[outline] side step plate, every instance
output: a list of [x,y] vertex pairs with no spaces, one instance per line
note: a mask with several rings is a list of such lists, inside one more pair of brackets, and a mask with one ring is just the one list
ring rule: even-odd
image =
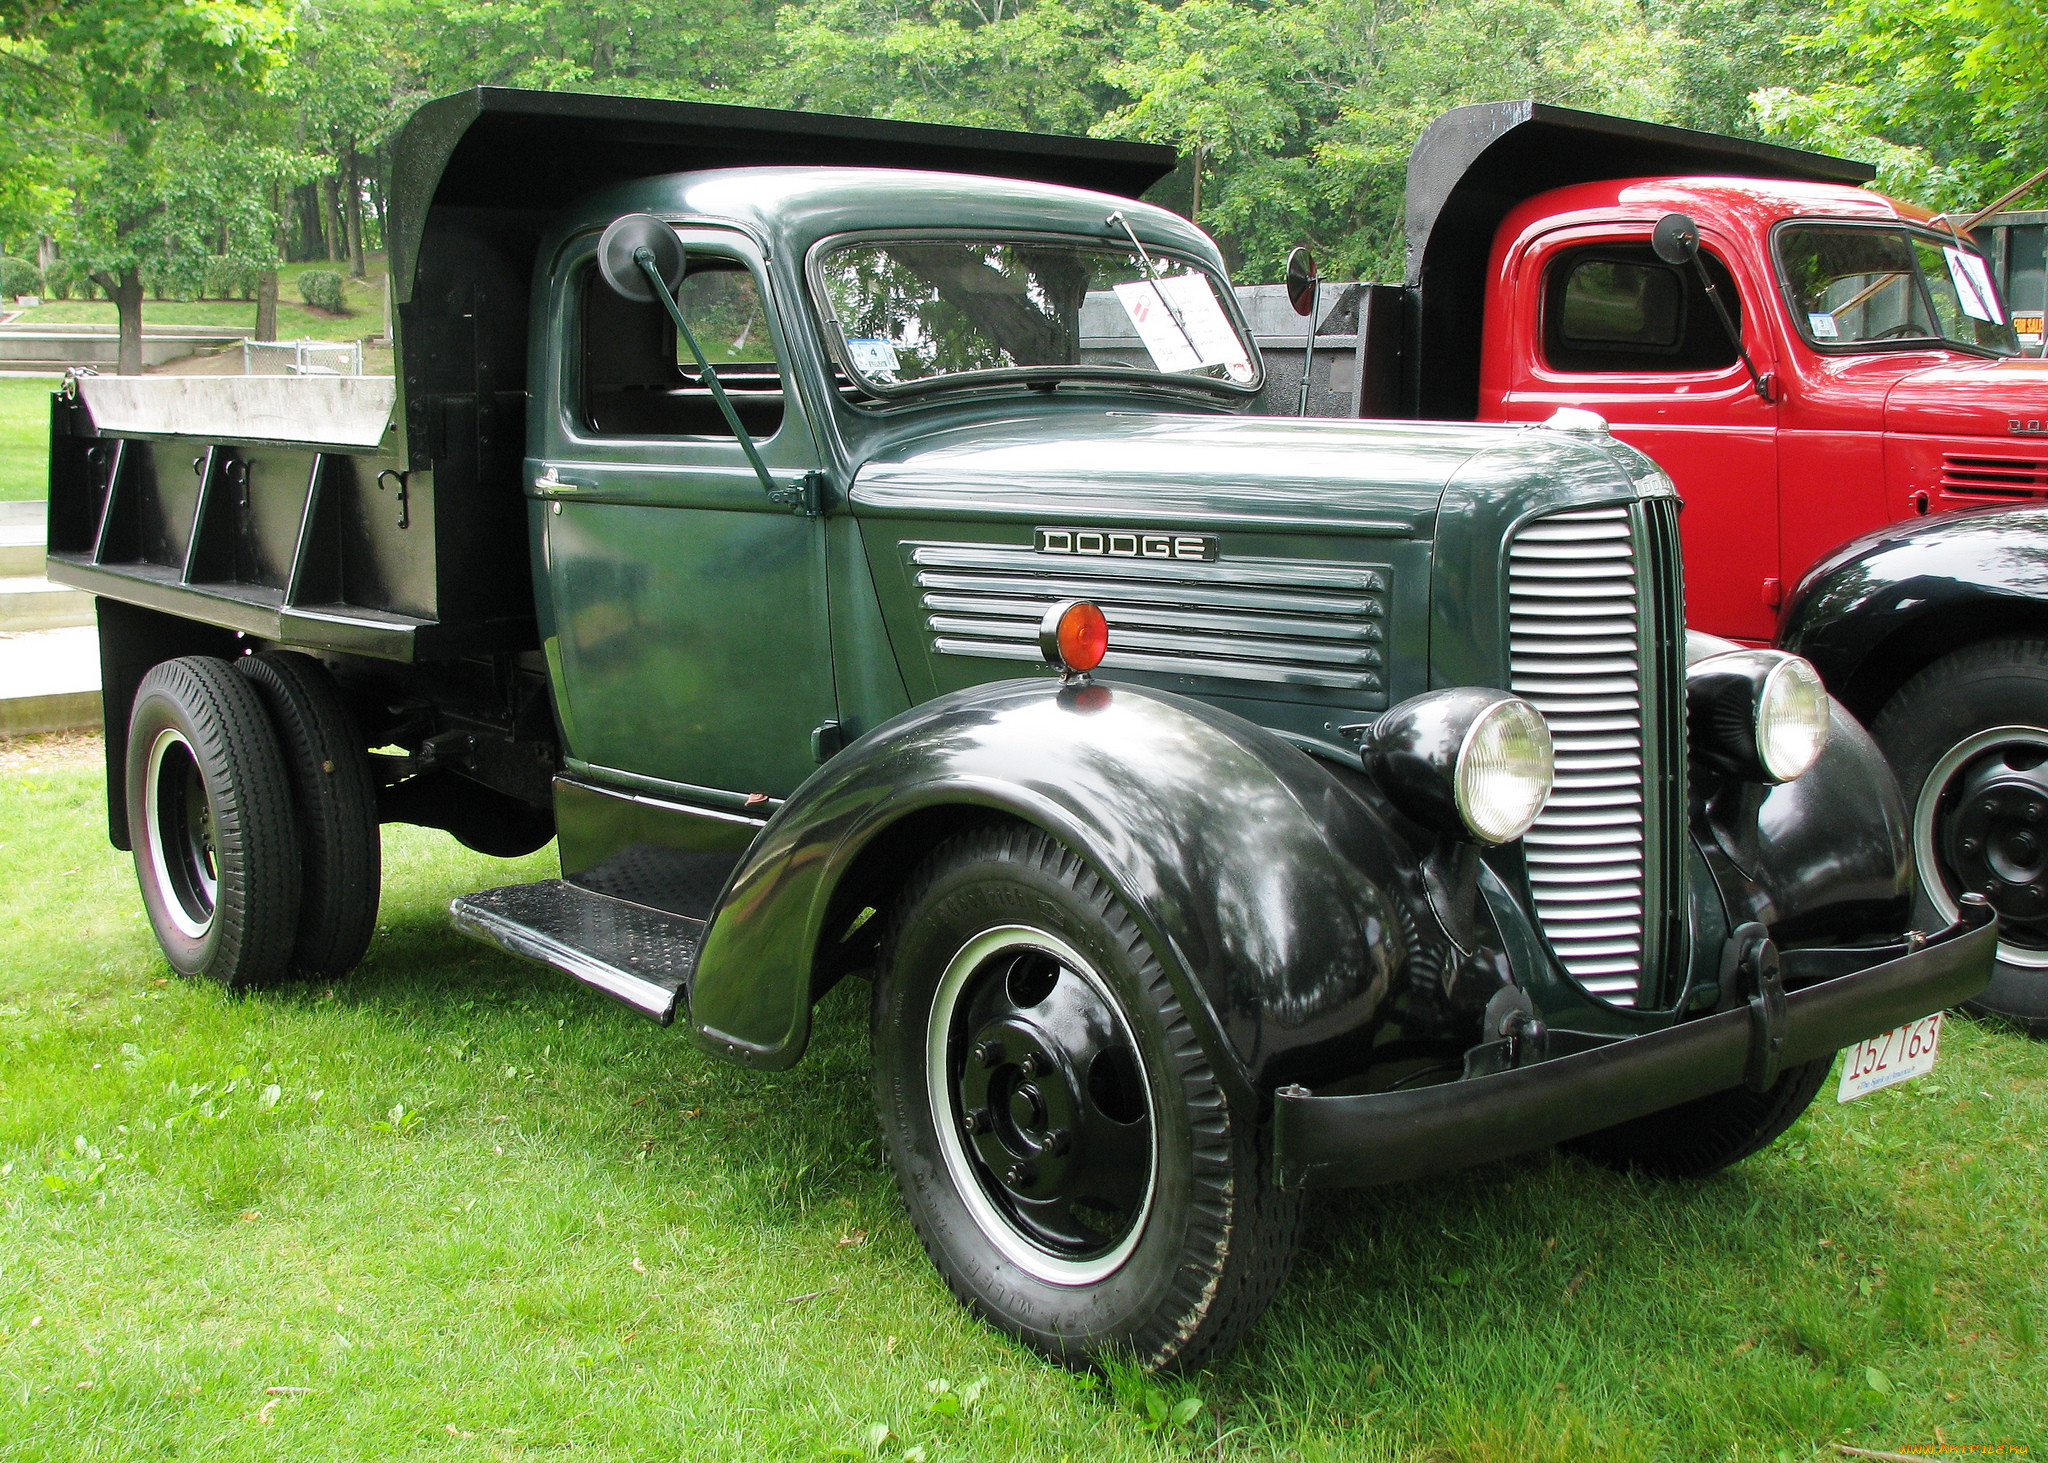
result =
[[686,991],[706,928],[704,922],[602,895],[558,879],[488,890],[458,898],[451,904],[451,920],[457,930],[511,953],[550,966],[612,996],[666,1026],[673,1020],[680,995]]

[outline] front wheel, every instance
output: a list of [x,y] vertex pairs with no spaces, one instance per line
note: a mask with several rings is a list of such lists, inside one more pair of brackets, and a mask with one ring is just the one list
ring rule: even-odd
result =
[[1284,1277],[1299,1225],[1300,1198],[1271,1186],[1261,1139],[1233,1113],[1161,966],[1125,908],[1089,867],[1042,832],[1011,824],[964,833],[938,848],[913,876],[892,917],[875,983],[872,1024],[877,1102],[886,1146],[915,1229],[955,1296],[984,1319],[1055,1359],[1079,1367],[1118,1354],[1150,1367],[1187,1367],[1236,1342],[1264,1310]]
[[1968,645],[1923,669],[1898,690],[1872,727],[1912,811],[1912,836],[1921,882],[1916,917],[1929,927],[1954,921],[1962,892],[1983,893],[2001,918],[1998,959],[1991,984],[1967,1008],[2016,1020],[2037,1037],[2048,1037],[2048,641],[2013,638]]

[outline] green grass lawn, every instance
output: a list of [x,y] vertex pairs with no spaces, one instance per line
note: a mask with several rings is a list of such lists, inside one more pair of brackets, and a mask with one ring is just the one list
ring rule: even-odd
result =
[[47,455],[50,395],[59,383],[59,378],[0,377],[0,502],[45,498],[47,494]]
[[1836,1442],[1879,1451],[1946,1442],[2048,1446],[2048,1047],[1957,1021],[1932,1078],[1843,1108],[1829,1091],[1778,1146],[1723,1177],[1691,1187],[1635,1181],[1546,1154],[1424,1184],[1317,1198],[1295,1274],[1248,1345],[1211,1372],[1167,1389],[1206,1404],[1186,1428],[1152,1436],[1133,1391],[1068,1375],[994,1336],[956,1308],[918,1250],[877,1150],[867,1090],[863,983],[827,997],[811,1057],[787,1075],[741,1074],[567,980],[462,941],[444,923],[451,895],[552,870],[549,853],[508,865],[469,854],[438,834],[390,829],[380,935],[354,978],[239,997],[169,978],[142,921],[127,858],[107,847],[91,744],[71,751],[0,755],[0,1456],[12,1459],[927,1459],[1565,1460],[1837,1460]]

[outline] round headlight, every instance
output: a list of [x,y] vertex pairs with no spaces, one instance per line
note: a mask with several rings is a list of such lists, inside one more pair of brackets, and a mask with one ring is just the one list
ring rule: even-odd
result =
[[1812,664],[1800,657],[1787,655],[1766,675],[1757,698],[1755,742],[1759,760],[1774,781],[1787,782],[1800,776],[1816,762],[1827,744],[1830,710],[1828,694]]
[[1361,749],[1364,764],[1391,801],[1405,816],[1442,835],[1490,844],[1509,842],[1525,833],[1550,795],[1554,770],[1551,740],[1544,718],[1529,702],[1502,691],[1475,686],[1425,693],[1389,709],[1369,728]]
[[1521,837],[1538,817],[1551,792],[1554,778],[1554,751],[1547,725],[1539,712],[1527,701],[1510,697],[1494,703],[1473,722],[1458,753],[1455,775],[1456,803],[1461,819],[1476,838],[1493,845]]

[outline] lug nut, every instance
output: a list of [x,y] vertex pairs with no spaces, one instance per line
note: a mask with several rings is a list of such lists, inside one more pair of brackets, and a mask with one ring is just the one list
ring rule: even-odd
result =
[[1046,1152],[1054,1156],[1065,1156],[1071,1148],[1072,1136],[1070,1130],[1063,1128],[1053,1130],[1047,1136],[1044,1146]]
[[1005,1172],[1004,1181],[1007,1186],[1013,1189],[1027,1188],[1035,1182],[1036,1176],[1035,1170],[1030,1164],[1018,1163],[1013,1165]]
[[1966,838],[1961,841],[1960,847],[1962,851],[1966,853],[1975,853],[1978,848],[1978,840],[1971,838]]
[[1987,799],[1981,805],[1981,811],[1986,814],[1993,814],[1996,810],[1996,805],[1994,801]]
[[994,1068],[1002,1063],[1004,1056],[1004,1050],[1001,1042],[989,1038],[978,1044],[974,1050],[974,1056],[984,1068]]
[[965,1113],[962,1124],[969,1136],[988,1131],[992,1125],[992,1116],[987,1108],[977,1108]]
[[1022,1076],[1028,1079],[1037,1075],[1043,1070],[1043,1064],[1038,1054],[1034,1052],[1025,1055],[1019,1064],[1019,1070]]

